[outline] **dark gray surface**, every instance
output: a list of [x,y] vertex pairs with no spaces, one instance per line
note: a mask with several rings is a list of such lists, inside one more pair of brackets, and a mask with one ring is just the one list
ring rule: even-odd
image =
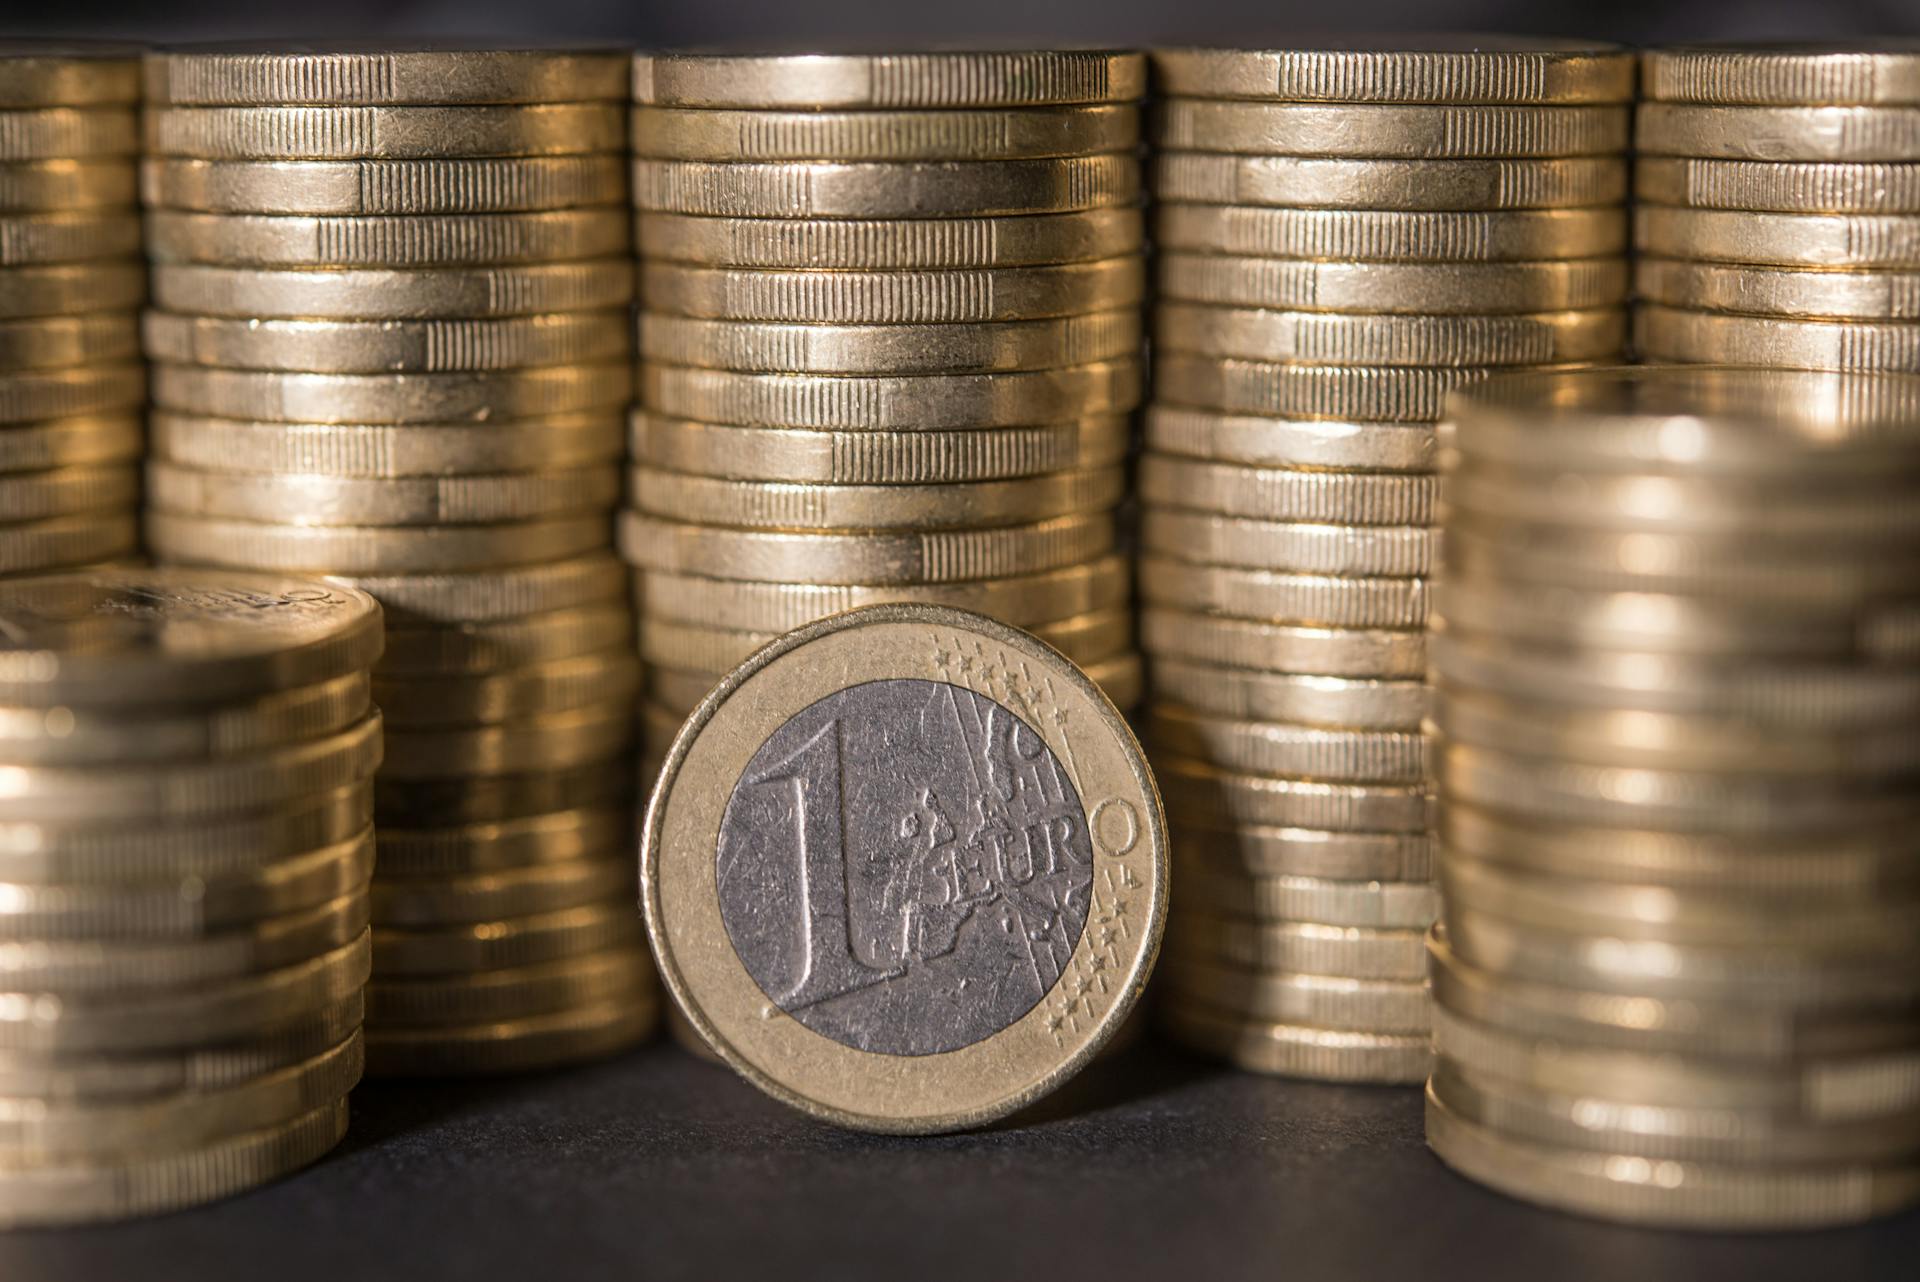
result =
[[791,1113],[720,1070],[662,1044],[607,1064],[541,1077],[480,1084],[373,1084],[356,1093],[354,1125],[344,1146],[317,1167],[269,1188],[198,1211],[110,1228],[0,1236],[0,1277],[8,1281],[166,1282],[558,1281],[562,1279],[833,1279],[837,1282],[1100,1278],[1110,1282],[1367,1282],[1406,1279],[1523,1282],[1913,1279],[1920,1270],[1920,1213],[1857,1230],[1785,1236],[1717,1237],[1621,1229],[1529,1208],[1454,1178],[1423,1149],[1416,1091],[1310,1085],[1232,1073],[1153,1045],[1093,1068],[1034,1118],[973,1135],[925,1139],[875,1138],[835,1130]]

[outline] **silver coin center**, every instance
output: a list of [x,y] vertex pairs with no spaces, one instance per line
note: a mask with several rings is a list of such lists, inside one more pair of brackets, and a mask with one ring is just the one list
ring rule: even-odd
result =
[[768,999],[809,1028],[860,1051],[907,1056],[952,1052],[990,1037],[1028,1013],[1058,982],[1083,933],[1089,909],[1093,852],[1081,798],[1057,757],[1035,730],[995,700],[945,682],[893,678],[856,685],[827,696],[792,716],[761,745],[732,789],[715,853],[719,904],[731,944]]

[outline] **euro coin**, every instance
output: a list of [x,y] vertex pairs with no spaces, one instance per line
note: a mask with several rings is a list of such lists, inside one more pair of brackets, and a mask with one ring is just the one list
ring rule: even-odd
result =
[[633,92],[636,102],[684,107],[798,108],[810,111],[829,108],[889,109],[1021,107],[1123,101],[1145,96],[1147,60],[1138,53],[1091,49],[994,52],[957,51],[829,55],[636,53],[633,62]]
[[1330,102],[1491,103],[1542,103],[1623,102],[1633,97],[1634,54],[1616,45],[1544,38],[1393,34],[1328,38],[1281,50],[1180,47],[1157,49],[1151,57],[1165,93],[1184,96]]

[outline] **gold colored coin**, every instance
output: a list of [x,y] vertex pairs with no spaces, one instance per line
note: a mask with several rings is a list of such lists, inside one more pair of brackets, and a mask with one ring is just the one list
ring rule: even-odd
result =
[[37,471],[60,466],[93,465],[137,460],[143,449],[139,416],[84,416],[9,426],[0,436],[0,474]]
[[1182,301],[1242,307],[1321,312],[1402,313],[1454,316],[1535,312],[1606,307],[1624,303],[1630,286],[1626,263],[1622,258],[1516,263],[1378,263],[1286,260],[1169,253],[1160,256],[1156,279],[1161,295]]
[[1001,108],[1111,102],[1142,98],[1146,92],[1147,58],[1136,52],[1091,49],[1008,52],[945,51],[920,53],[831,55],[636,53],[633,58],[633,98],[638,103],[704,108],[805,109]]
[[11,267],[125,256],[140,252],[139,218],[130,212],[72,212],[0,215],[0,266]]
[[42,573],[81,568],[132,556],[139,546],[138,520],[132,512],[120,513],[91,513],[16,524],[5,528],[4,538],[0,538],[0,574]]
[[[349,478],[310,473],[248,474],[193,470],[155,459],[146,468],[148,501],[162,510],[211,518],[272,522],[293,511],[310,527],[365,526],[429,527],[575,517],[594,510],[611,511],[619,495],[619,478],[611,466],[465,477]],[[4,505],[5,489],[0,486],[0,505]]]
[[640,949],[614,949],[536,965],[448,978],[376,981],[368,987],[368,1021],[375,1029],[428,1025],[437,1026],[520,1019],[635,998],[651,989],[651,967]]
[[1920,325],[1899,322],[1819,321],[1717,314],[1646,305],[1637,311],[1635,322],[1636,344],[1640,351],[1656,359],[1735,365],[1762,365],[1802,369],[1911,371],[1920,366]]
[[1635,286],[1639,296],[1662,304],[1716,311],[1810,319],[1902,321],[1920,319],[1920,273],[1791,269],[1695,262],[1646,256],[1635,263]]
[[[1256,825],[1340,832],[1381,833],[1424,833],[1430,825],[1431,799],[1425,787],[1401,785],[1369,785],[1312,780],[1288,779],[1229,772],[1199,760],[1156,753],[1155,767],[1167,796],[1168,811],[1178,821],[1251,823]],[[1295,914],[1296,919],[1315,920],[1303,914]]]
[[387,735],[391,750],[384,777],[399,782],[524,773],[536,769],[562,769],[616,757],[631,740],[631,713],[623,702],[551,713],[491,725],[389,730]]
[[1235,720],[1197,712],[1161,702],[1149,708],[1144,726],[1151,741],[1171,751],[1240,773],[1369,783],[1407,783],[1423,781],[1427,773],[1426,745],[1419,732],[1314,727],[1279,722]]
[[380,927],[373,931],[373,951],[382,979],[453,975],[538,964],[629,945],[641,939],[640,921],[630,901],[593,904],[488,922],[420,928]]
[[115,508],[130,510],[138,501],[137,469],[124,465],[62,467],[39,473],[0,475],[0,521],[30,521]]
[[1164,1032],[1179,1042],[1224,1059],[1247,1071],[1311,1078],[1322,1081],[1415,1084],[1425,1079],[1433,1065],[1429,1039],[1423,1034],[1390,1034],[1333,1030],[1312,1026],[1259,1020],[1190,1002],[1164,1004],[1157,1015]]
[[240,419],[316,423],[367,423],[410,424],[481,422],[604,409],[622,405],[631,396],[628,363],[620,361],[529,369],[411,374],[326,374],[279,371],[224,370],[192,365],[155,364],[150,372],[153,401],[166,408],[190,414]]
[[399,729],[486,723],[572,710],[595,704],[624,702],[640,689],[640,668],[630,649],[608,649],[497,672],[436,677],[413,675],[376,681],[374,689],[387,724]]
[[1170,353],[1155,363],[1155,391],[1170,402],[1228,412],[1285,417],[1318,417],[1412,423],[1436,421],[1442,416],[1448,395],[1455,388],[1498,372],[1498,367],[1457,367],[1444,369],[1382,366],[1310,366],[1214,359]]
[[507,265],[593,258],[626,252],[629,242],[625,214],[614,207],[599,207],[545,212],[386,216],[298,216],[202,213],[161,209],[149,210],[146,217],[147,248],[157,261],[277,267],[356,267],[388,269]]
[[0,207],[17,211],[72,212],[82,210],[125,210],[139,202],[134,168],[123,157],[97,159],[0,162]]
[[562,602],[535,613],[469,621],[407,619],[389,632],[379,671],[382,681],[405,682],[420,678],[443,678],[511,673],[529,665],[559,662],[631,644],[632,617],[623,594],[575,605]]
[[623,810],[600,807],[569,809],[501,821],[482,822],[417,829],[383,827],[380,834],[381,872],[400,878],[488,872],[582,859],[607,849],[629,847],[633,819]]
[[[1310,922],[1254,922],[1246,919],[1189,912],[1184,906],[1169,919],[1167,953],[1263,972],[1284,972],[1408,983],[1426,979],[1427,967],[1422,931],[1329,926]],[[1176,860],[1199,831],[1175,829]]]
[[[1084,1063],[1126,1017],[1157,945],[1165,913],[1167,837],[1148,769],[1123,721],[1081,673],[1032,639],[978,616],[925,607],[885,606],[841,616],[793,633],[730,676],[675,742],[650,809],[642,857],[642,899],[666,984],[705,1040],[760,1088],[814,1115],[871,1130],[924,1132],[979,1124],[1037,1098]],[[785,738],[814,742],[811,722],[824,716],[924,726],[925,749],[911,756],[889,751],[886,765],[855,747],[876,737],[849,731],[834,769],[855,774],[859,787],[966,794],[971,774],[949,755],[977,753],[963,713],[1007,721],[1008,747],[1040,775],[1016,799],[1056,815],[1053,855],[1034,850],[1033,877],[1083,886],[1085,909],[1055,912],[1023,941],[1022,954],[1043,959],[1031,982],[979,1008],[965,1021],[922,1019],[917,984],[877,992],[879,1016],[830,1018],[792,984],[847,983],[815,968],[792,977],[778,941],[727,933],[744,908],[715,877],[713,850],[752,840],[762,816],[728,803],[761,774],[756,755],[779,763]],[[998,964],[965,942],[927,965],[961,969]],[[802,928],[820,908],[802,897],[784,914]],[[1059,736],[1055,707],[1082,728],[1070,750]],[[692,941],[730,938],[732,953],[699,949]],[[771,1000],[790,1018],[769,1020],[760,1014]],[[1097,972],[1112,978],[1080,987],[1075,976]],[[1130,926],[1099,935],[1097,925],[1125,919]],[[734,697],[746,685],[781,696]],[[983,868],[988,886],[1007,874]],[[960,661],[980,649],[987,662]],[[919,823],[945,823],[936,810]],[[906,709],[926,708],[916,723]]]
[[1562,157],[1625,152],[1631,113],[1623,106],[1326,104],[1229,101],[1174,97],[1157,104],[1152,140],[1161,149],[1209,152],[1408,159]]
[[438,42],[427,46],[396,45],[374,50],[352,45],[311,45],[298,48],[213,44],[175,48],[148,57],[145,64],[146,97],[155,103],[251,106],[292,102],[348,104],[443,104],[548,103],[618,99],[626,96],[629,76],[626,51],[608,47],[460,47]]
[[1772,161],[1911,161],[1920,142],[1920,108],[1905,106],[1732,106],[1650,101],[1638,105],[1635,126],[1635,147],[1644,154]]
[[626,600],[626,570],[600,546],[582,555],[512,567],[495,567],[479,573],[372,573],[356,576],[329,574],[327,581],[359,587],[380,601],[393,630],[435,625],[494,622],[593,604],[618,604]]
[[[617,416],[593,413],[524,421],[508,432],[491,425],[388,426],[352,424],[293,424],[243,421],[156,411],[149,418],[153,456],[181,466],[239,474],[320,473],[344,478],[457,477],[572,469],[614,462],[622,456],[622,426]],[[277,322],[255,322],[259,331],[274,331]]]
[[1349,629],[1243,620],[1220,615],[1151,606],[1140,611],[1141,647],[1156,657],[1168,656],[1226,667],[1271,672],[1363,678],[1423,678],[1426,670],[1427,643],[1419,630]]
[[1635,210],[1635,240],[1640,251],[1657,256],[1763,265],[1850,269],[1875,268],[1909,270],[1920,266],[1920,216],[1771,213],[1682,208],[1641,203]]
[[601,309],[623,306],[633,297],[633,279],[624,260],[404,271],[365,269],[321,271],[274,270],[160,262],[152,268],[153,303],[161,309],[177,313],[245,319],[278,318],[305,320],[473,319]]
[[67,161],[106,157],[127,157],[138,153],[137,109],[130,105],[88,108],[52,107],[0,110],[0,162],[39,161]]
[[88,41],[21,41],[0,45],[0,69],[4,69],[5,90],[0,92],[0,107],[87,107],[136,103],[140,97],[140,61],[143,50],[138,45]]
[[1256,721],[1283,721],[1315,726],[1417,732],[1428,713],[1429,697],[1424,683],[1407,679],[1391,680],[1257,672],[1157,656],[1152,664],[1156,696],[1215,717]]
[[1164,959],[1156,972],[1156,991],[1167,997],[1196,1000],[1213,1009],[1229,1011],[1244,1018],[1285,1022],[1336,1030],[1394,1034],[1418,1034],[1427,1030],[1429,997],[1425,983],[1373,980],[1289,972],[1266,973],[1176,955]]
[[621,358],[629,351],[626,312],[602,311],[491,319],[357,322],[335,321],[243,320],[147,312],[141,328],[149,358],[179,364],[204,364],[230,368],[316,372],[377,373],[400,369],[419,373],[520,368],[581,363]]
[[149,547],[163,559],[180,563],[353,576],[374,576],[492,570],[578,556],[605,547],[605,516],[577,516],[497,525],[396,528],[359,526],[301,526],[206,517],[149,510],[143,519]]
[[1726,160],[1645,156],[1636,160],[1634,185],[1637,198],[1660,204],[1698,208],[1791,213],[1920,214],[1920,165],[1909,163],[1845,163]]
[[1129,205],[1138,200],[1143,183],[1139,162],[1129,153],[1033,160],[875,163],[790,162],[733,163],[636,159],[631,164],[632,199],[639,210],[722,217],[839,218],[877,219],[1048,214]]
[[143,269],[138,262],[105,261],[17,267],[0,272],[0,320],[105,311],[124,311],[138,306],[145,298],[146,288]]
[[1152,557],[1142,566],[1141,597],[1150,606],[1301,626],[1361,629],[1418,629],[1428,617],[1428,583],[1420,579],[1370,578],[1357,579],[1266,570],[1200,565]]
[[1439,533],[1419,526],[1365,526],[1257,520],[1160,506],[1152,499],[1142,516],[1141,537],[1143,548],[1163,555],[1158,574],[1171,580],[1190,569],[1202,574],[1201,566],[1215,565],[1333,576],[1418,578],[1432,573]]
[[1629,173],[1625,158],[1363,160],[1282,155],[1256,156],[1165,151],[1155,157],[1149,174],[1153,189],[1164,200],[1205,204],[1295,208],[1470,212],[1588,207],[1620,204],[1627,198]]
[[1155,243],[1166,250],[1247,256],[1333,260],[1490,262],[1615,257],[1628,251],[1627,211],[1608,207],[1487,212],[1267,208],[1157,201],[1153,221]]
[[657,106],[635,106],[630,117],[631,148],[636,156],[664,159],[747,161],[988,161],[1080,156],[1098,153],[1131,151],[1139,145],[1138,109],[1129,105],[1000,110],[865,110],[853,112],[697,109]]
[[1144,444],[1158,454],[1233,463],[1248,466],[1355,471],[1432,472],[1436,465],[1435,429],[1432,425],[1346,422],[1328,419],[1286,419],[1239,415],[1154,403],[1145,413]]
[[1116,531],[1110,514],[1087,514],[995,529],[869,534],[838,534],[732,530],[662,521],[628,510],[619,516],[618,544],[626,561],[644,570],[771,582],[793,581],[851,585],[954,582],[1052,570],[1093,560],[1112,551]]
[[610,102],[456,106],[278,105],[159,107],[145,113],[146,148],[151,154],[217,159],[259,159],[263,160],[539,156],[618,151],[626,142],[621,110]]
[[638,273],[640,297],[655,311],[713,319],[779,321],[848,326],[945,324],[1059,318],[1135,305],[1145,296],[1145,268],[1138,254],[1087,263],[961,272],[946,270],[908,271],[743,271],[642,260]]
[[1122,468],[1112,467],[1009,480],[923,485],[827,485],[766,482],[746,486],[734,481],[635,467],[629,470],[628,489],[631,505],[650,516],[668,520],[752,529],[809,530],[880,530],[975,529],[1111,509],[1123,498],[1126,487]]
[[371,893],[374,921],[380,927],[436,927],[557,911],[616,898],[624,899],[632,893],[635,875],[630,859],[608,853],[599,857],[506,870],[457,874],[441,877],[383,878]]
[[625,162],[615,154],[598,155],[445,159],[314,161],[230,161],[151,156],[142,162],[140,180],[143,201],[150,206],[224,214],[388,216],[474,214],[539,211],[617,204],[626,198]]
[[[1144,378],[1142,362],[1134,357],[1041,371],[1006,373],[868,377],[745,373],[644,364],[635,380],[643,405],[662,414],[711,422],[799,429],[890,431],[949,430],[1022,426],[1124,412],[1139,404]],[[156,400],[165,401],[169,366],[156,369]],[[577,378],[582,400],[601,389]]]
[[873,604],[920,602],[985,614],[1016,626],[1029,627],[1076,615],[1123,607],[1128,599],[1130,569],[1124,557],[1108,554],[1050,571],[999,576],[963,582],[882,586],[740,581],[647,571],[636,574],[636,595],[642,616],[650,620],[669,619],[736,631],[782,633],[825,617]]
[[796,373],[921,374],[1042,369],[1115,359],[1140,350],[1143,327],[1136,307],[1052,319],[962,324],[809,324],[716,320],[649,312],[638,317],[640,357],[670,364],[739,370]]
[[710,217],[643,211],[635,214],[633,239],[649,260],[693,263],[716,267],[863,270],[986,269],[1092,261],[1141,251],[1145,243],[1141,210],[1121,207],[1058,214],[1003,217],[876,220]]
[[652,992],[639,997],[623,997],[547,1014],[486,1023],[405,1028],[379,1027],[369,1029],[369,1063],[377,1075],[441,1077],[460,1074],[495,1074],[532,1071],[606,1056],[647,1038],[658,1027],[660,1008]]
[[[1433,476],[1349,473],[1261,468],[1152,454],[1143,461],[1141,476],[1142,495],[1149,503],[1280,522],[1316,522],[1389,527],[1423,526],[1432,523],[1439,482]],[[1428,535],[1383,533],[1381,539],[1398,537],[1426,543]]]
[[1476,104],[1626,102],[1634,96],[1635,54],[1617,45],[1546,38],[1390,34],[1378,36],[1336,37],[1316,41],[1317,47],[1293,47],[1273,51],[1221,48],[1161,48],[1151,55],[1162,92],[1177,95],[1321,102],[1388,102]]
[[407,828],[450,827],[514,820],[550,812],[585,807],[632,806],[635,775],[630,761],[596,762],[588,766],[518,775],[421,782],[375,781],[376,802],[383,831],[389,824]]
[[0,423],[87,416],[136,408],[144,398],[142,369],[136,361],[115,364],[18,371],[0,377]]
[[0,378],[17,371],[122,361],[135,358],[140,354],[139,321],[133,312],[104,312],[69,316],[54,316],[0,321]]
[[1909,41],[1899,38],[1860,38],[1841,44],[1812,44],[1796,48],[1782,45],[1729,43],[1690,45],[1645,50],[1640,56],[1646,98],[1690,102],[1798,105],[1898,103],[1920,102],[1920,58]]
[[1014,479],[1116,464],[1124,458],[1130,444],[1127,420],[1114,416],[1030,427],[901,433],[846,432],[730,426],[662,417],[637,408],[631,413],[628,437],[632,459],[669,471],[745,481],[782,481],[836,485],[919,485]]
[[1154,308],[1154,348],[1241,359],[1344,365],[1444,366],[1553,363],[1616,357],[1624,347],[1627,320],[1622,307],[1514,315],[1362,315],[1207,306],[1168,301]]

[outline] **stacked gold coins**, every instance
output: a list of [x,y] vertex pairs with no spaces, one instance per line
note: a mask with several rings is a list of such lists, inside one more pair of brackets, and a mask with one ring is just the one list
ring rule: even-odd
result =
[[1920,56],[1912,40],[1829,46],[1695,46],[1648,52],[1636,140],[1637,347],[1646,359],[1834,370],[1920,370]]
[[381,51],[172,51],[149,60],[145,187],[155,309],[145,317],[156,407],[148,482],[149,544],[162,561],[316,572],[364,587],[386,606],[390,634],[374,690],[390,731],[376,798],[381,831],[368,1044],[372,1073],[439,1073],[529,1068],[593,1055],[633,1041],[651,1024],[657,1007],[633,905],[630,756],[638,673],[626,576],[610,550],[629,384],[631,278],[624,173],[626,54],[613,51],[428,48]]
[[1447,388],[1503,368],[1613,358],[1625,339],[1626,145],[1633,60],[1615,47],[1505,39],[1389,40],[1275,51],[1168,49],[1154,55],[1163,93],[1153,131],[1158,290],[1153,318],[1154,389],[1140,474],[1142,635],[1153,690],[1146,725],[1172,824],[1178,893],[1157,982],[1162,1020],[1177,1038],[1254,1070],[1345,1080],[1418,1082],[1427,1072],[1429,1009],[1422,938],[1437,909],[1430,878],[1424,624],[1434,543],[1434,426]]
[[8,782],[0,806],[0,1224],[74,1224],[171,1209],[234,1193],[316,1160],[344,1134],[348,1091],[361,1076],[363,989],[371,963],[368,886],[373,866],[372,777],[381,755],[381,719],[371,704],[369,668],[381,650],[381,610],[364,593],[275,575],[157,570],[94,570],[12,580],[0,586],[0,762]]
[[1444,436],[1444,563],[1432,634],[1443,924],[1432,940],[1437,1065],[1428,1096],[1428,1141],[1448,1164],[1498,1189],[1569,1210],[1653,1225],[1753,1229],[1847,1223],[1920,1201],[1920,607],[1920,379],[1902,375],[1672,367],[1503,378],[1457,394]]
[[1114,509],[1123,497],[1129,414],[1141,395],[1142,228],[1137,148],[1146,63],[1139,54],[1087,51],[812,57],[638,55],[634,74],[633,174],[641,299],[639,405],[632,418],[630,501],[619,536],[642,598],[640,647],[647,664],[647,751],[658,757],[690,708],[735,664],[775,636],[823,616],[877,601],[924,601],[970,608],[1035,631],[1080,663],[1123,705],[1137,692],[1127,563],[1115,551]]
[[0,41],[0,575],[28,573],[115,559],[136,550],[144,373],[140,364],[137,310],[145,291],[134,176],[138,149],[139,51],[123,46]]

